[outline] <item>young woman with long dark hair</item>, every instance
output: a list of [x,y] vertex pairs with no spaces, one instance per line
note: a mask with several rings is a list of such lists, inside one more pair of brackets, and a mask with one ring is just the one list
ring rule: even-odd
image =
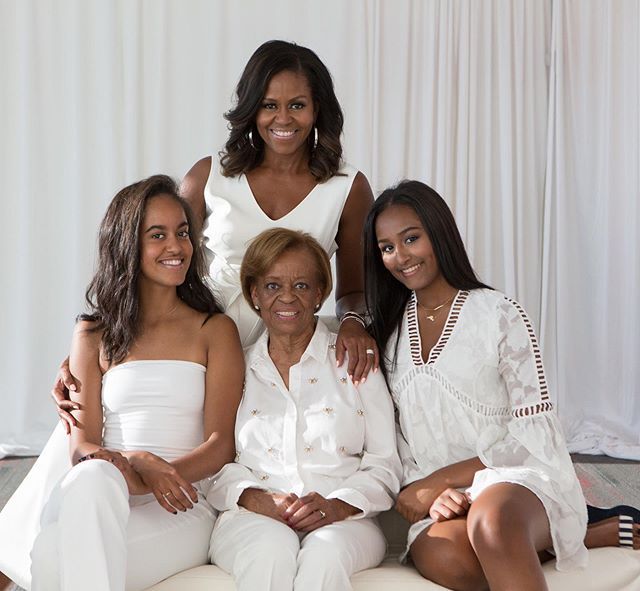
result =
[[[403,467],[403,486],[395,507],[411,524],[406,548],[421,575],[451,589],[537,590],[547,589],[539,559],[555,554],[558,570],[584,565],[587,546],[617,545],[624,518],[613,516],[585,532],[587,521],[585,503],[548,391],[539,348],[532,323],[520,304],[481,282],[471,266],[453,216],[445,201],[432,189],[419,181],[406,181],[382,193],[367,217],[364,234],[366,297],[372,320],[371,328],[381,350],[383,368],[398,411],[400,431],[398,445]],[[628,525],[630,545],[639,546],[638,526]]]
[[[76,423],[71,429],[66,475],[40,482],[45,508],[29,505],[23,514],[8,502],[16,533],[36,513],[38,535],[31,551],[31,589],[106,590],[143,589],[174,573],[207,562],[207,551],[215,513],[205,500],[206,480],[234,458],[234,421],[242,390],[244,363],[236,326],[222,313],[207,285],[204,257],[187,203],[178,196],[176,184],[167,176],[154,176],[121,190],[113,199],[100,226],[97,269],[86,294],[89,311],[76,322],[69,365],[82,386],[72,394]],[[16,504],[32,496],[28,489],[37,484],[28,477],[16,493]],[[20,556],[15,568],[21,585],[30,587],[18,567],[28,563],[29,556]]]

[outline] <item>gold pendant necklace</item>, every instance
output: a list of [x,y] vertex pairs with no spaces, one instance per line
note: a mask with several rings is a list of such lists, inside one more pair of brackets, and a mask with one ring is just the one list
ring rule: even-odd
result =
[[438,316],[438,312],[453,301],[457,294],[457,293],[450,298],[436,307],[432,308],[427,307],[420,303],[416,295],[416,301],[419,307],[425,310],[426,314],[425,315],[427,320],[434,322],[437,316]]

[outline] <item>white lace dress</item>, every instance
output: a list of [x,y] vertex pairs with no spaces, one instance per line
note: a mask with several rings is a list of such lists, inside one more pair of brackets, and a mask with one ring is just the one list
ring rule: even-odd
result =
[[[565,570],[587,564],[587,552],[583,542],[587,521],[585,501],[548,393],[540,352],[532,324],[521,306],[501,293],[486,289],[458,292],[441,335],[426,361],[422,360],[415,294],[411,296],[404,315],[397,352],[397,362],[390,375],[390,386],[399,415],[398,447],[403,466],[403,486],[424,477],[445,466],[477,456],[487,468],[477,472],[469,491],[476,499],[486,487],[498,482],[517,483],[532,491],[542,502],[548,516],[558,570]],[[410,527],[407,548],[432,521],[428,518]],[[395,333],[389,341],[387,356],[392,360],[396,341]]]

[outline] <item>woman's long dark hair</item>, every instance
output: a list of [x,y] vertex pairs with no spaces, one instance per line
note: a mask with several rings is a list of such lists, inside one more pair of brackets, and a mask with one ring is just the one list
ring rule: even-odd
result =
[[[305,47],[279,40],[272,40],[261,45],[253,54],[246,65],[236,88],[236,105],[224,115],[229,123],[230,133],[224,149],[220,154],[220,162],[223,176],[231,177],[248,172],[260,164],[264,156],[264,143],[257,131],[255,121],[271,78],[282,71],[290,71],[304,75],[309,84],[317,114],[315,125],[318,133],[318,143],[314,149],[314,132],[310,133],[308,139],[309,169],[318,182],[323,182],[337,174],[341,163],[342,149],[340,138],[343,126],[343,113],[335,94],[331,75],[326,67],[314,52]],[[248,137],[252,131],[252,143]]]
[[[410,207],[419,218],[430,240],[439,269],[447,283],[458,290],[468,290],[482,288],[491,288],[480,281],[471,265],[453,215],[446,203],[436,191],[420,181],[405,180],[396,186],[386,189],[376,200],[365,221],[364,231],[365,298],[371,321],[370,330],[383,356],[382,367],[385,377],[395,364],[401,322],[411,291],[392,276],[384,266],[376,235],[375,227],[378,216],[392,205],[404,205]],[[392,356],[386,356],[387,348],[391,336],[397,328],[398,332]]]
[[194,235],[193,215],[186,201],[179,197],[177,184],[170,177],[163,175],[155,175],[126,187],[117,193],[110,204],[100,226],[98,242],[98,258],[96,271],[86,291],[85,297],[90,313],[80,315],[79,319],[96,321],[95,330],[101,330],[103,354],[110,365],[119,363],[125,358],[138,335],[139,327],[139,303],[138,282],[140,271],[140,244],[141,226],[148,201],[154,196],[167,195],[174,199],[184,210],[188,223],[193,253],[184,283],[177,287],[177,294],[188,306],[210,316],[222,310],[204,281],[207,275],[204,256],[199,237]]

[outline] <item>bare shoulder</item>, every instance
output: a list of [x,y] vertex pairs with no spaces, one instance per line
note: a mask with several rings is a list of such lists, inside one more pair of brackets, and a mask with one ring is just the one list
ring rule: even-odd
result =
[[100,365],[100,361],[102,338],[102,331],[99,327],[97,321],[81,320],[75,324],[72,340],[69,358],[70,369],[74,375],[82,378],[86,378],[86,372],[96,370]]
[[202,222],[205,218],[206,213],[205,200],[205,189],[212,165],[212,156],[207,156],[197,161],[186,174],[183,179],[180,186],[180,194],[189,204],[193,210],[198,223]]
[[355,218],[361,222],[368,212],[374,202],[372,189],[365,175],[360,171],[356,174],[346,201],[342,216],[343,220],[351,218]]
[[356,194],[365,195],[373,197],[372,190],[368,180],[364,174],[360,170],[355,175],[350,194]]
[[233,320],[223,313],[217,313],[206,320],[202,326],[203,331],[206,339],[211,345],[218,346],[222,344],[233,346],[237,343],[240,347],[240,341],[237,327]]
[[212,156],[206,156],[195,163],[185,175],[180,186],[180,192],[183,197],[188,200],[197,192],[202,193],[206,184],[209,175],[211,170],[212,162]]
[[102,336],[102,332],[97,321],[87,320],[80,320],[74,325],[73,339],[76,344],[89,348],[94,348],[99,351]]

